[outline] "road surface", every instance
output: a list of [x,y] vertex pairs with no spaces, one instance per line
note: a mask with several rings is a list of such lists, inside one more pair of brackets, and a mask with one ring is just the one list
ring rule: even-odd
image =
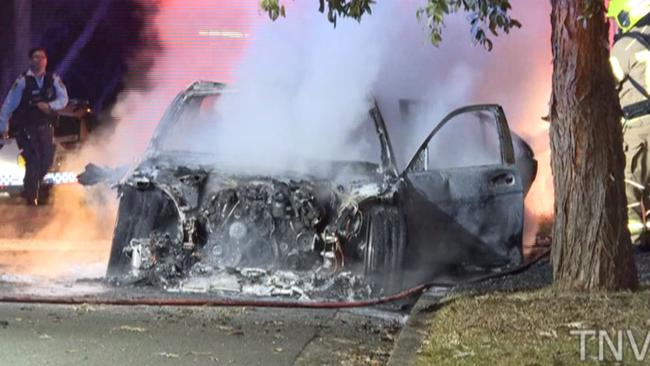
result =
[[[0,303],[0,365],[161,365],[385,365],[398,332],[406,318],[403,313],[374,310],[351,311],[253,308],[247,307],[219,308],[195,307],[93,306],[33,305]],[[87,217],[88,212],[67,203],[59,206],[32,208],[15,205],[0,207],[4,225],[0,230],[0,295],[23,295],[28,294],[54,296],[102,294],[112,290],[98,280],[82,281],[78,279],[97,279],[103,275],[110,247],[111,218]]]
[[328,310],[261,309],[249,308],[179,308],[92,306],[64,306],[1,304],[0,309],[0,365],[238,365],[382,365],[386,363],[399,327],[397,318],[385,319],[347,312]]

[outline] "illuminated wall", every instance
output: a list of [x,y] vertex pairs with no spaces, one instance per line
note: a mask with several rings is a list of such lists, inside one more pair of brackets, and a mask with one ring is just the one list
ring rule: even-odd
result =
[[177,93],[196,80],[209,80],[230,83],[233,78],[233,72],[252,38],[256,25],[267,18],[258,12],[258,2],[254,0],[241,1],[221,0],[163,0],[159,2],[160,9],[152,25],[160,38],[162,51],[145,55],[152,60],[153,69],[132,70],[147,74],[151,88],[145,93],[126,91],[114,112],[122,124],[127,123],[127,127],[122,126],[121,146],[134,144],[135,150],[131,152],[137,155],[144,147],[166,107]]

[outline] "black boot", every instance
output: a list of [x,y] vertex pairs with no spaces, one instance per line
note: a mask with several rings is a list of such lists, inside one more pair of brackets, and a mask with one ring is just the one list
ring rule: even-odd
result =
[[650,232],[643,232],[634,244],[636,254],[637,253],[649,253],[650,251]]
[[25,201],[27,206],[31,206],[34,207],[38,206],[38,198],[33,196],[34,195],[27,194],[24,190],[20,195]]

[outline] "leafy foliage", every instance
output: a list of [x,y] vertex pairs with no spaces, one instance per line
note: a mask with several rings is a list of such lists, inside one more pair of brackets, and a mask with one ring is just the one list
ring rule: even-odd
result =
[[444,26],[444,18],[448,15],[462,10],[467,13],[471,28],[471,34],[474,41],[488,49],[492,49],[492,42],[488,36],[488,32],[494,36],[498,35],[498,31],[502,30],[507,33],[513,28],[518,28],[522,25],[510,16],[511,5],[509,0],[427,0],[427,4],[416,12],[419,20],[426,19],[428,28],[430,32],[431,41],[434,45],[438,45],[442,39],[442,33]]
[[[371,5],[375,3],[375,0],[319,0],[319,11],[324,14],[325,10],[325,6],[327,5],[327,19],[336,26],[337,20],[340,17],[345,17],[354,19],[360,21],[364,14],[371,14]],[[280,16],[285,17],[285,7],[281,4],[279,0],[260,0],[260,7],[267,12],[269,16],[272,20],[276,20]]]
[[[426,4],[416,12],[418,20],[425,21],[430,33],[431,42],[438,46],[442,39],[442,33],[445,26],[444,20],[447,15],[461,11],[467,13],[471,28],[472,39],[489,50],[493,46],[488,34],[496,36],[500,30],[508,33],[513,28],[518,28],[522,25],[510,16],[511,5],[509,0],[426,0]],[[371,14],[371,6],[375,4],[376,0],[319,0],[319,11],[324,14],[327,10],[327,19],[336,26],[338,17],[351,18],[360,21],[364,14]],[[260,7],[267,12],[272,20],[276,20],[280,16],[285,16],[285,9],[279,0],[260,0]],[[583,0],[590,3],[598,0]]]
[[284,5],[281,5],[278,0],[260,0],[260,8],[268,13],[270,19],[274,21],[280,16],[285,17],[285,9]]

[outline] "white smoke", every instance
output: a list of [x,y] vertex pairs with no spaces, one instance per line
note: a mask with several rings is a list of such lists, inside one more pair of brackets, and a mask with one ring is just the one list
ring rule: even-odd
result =
[[[427,31],[415,18],[416,1],[377,4],[372,15],[360,22],[340,21],[335,29],[315,9],[292,7],[287,19],[260,26],[244,60],[237,70],[234,87],[238,92],[224,95],[218,102],[215,119],[193,133],[178,134],[172,148],[204,151],[235,162],[240,166],[252,167],[259,170],[293,168],[303,160],[363,160],[378,161],[379,153],[374,127],[368,117],[373,97],[377,97],[391,131],[402,166],[416,147],[441,118],[453,108],[472,102],[472,93],[477,77],[475,60],[487,58],[486,51],[472,48],[466,22],[461,14],[448,20],[447,40],[439,50],[428,44]],[[403,125],[397,109],[400,98],[433,101],[436,113],[429,113],[422,123]],[[468,46],[459,48],[459,42]]]
[[[259,170],[293,168],[303,160],[351,160],[360,159],[377,160],[380,155],[372,141],[364,140],[368,135],[364,130],[375,131],[368,119],[368,112],[372,104],[370,97],[373,85],[379,77],[381,60],[387,46],[376,35],[385,23],[387,14],[384,10],[361,23],[343,22],[335,29],[317,12],[292,6],[294,11],[288,19],[271,24],[266,23],[261,25],[244,61],[237,69],[234,86],[237,92],[223,96],[219,101],[216,120],[211,124],[214,128],[204,129],[192,136],[181,136],[180,144],[191,150],[209,151],[220,157],[232,157],[239,166],[252,167]],[[383,5],[381,9],[388,10],[396,5]]]
[[[270,23],[264,14],[257,14],[255,27],[246,31],[250,40],[244,60],[238,62],[232,84],[238,92],[220,98],[214,118],[197,121],[193,130],[174,131],[173,148],[209,152],[223,160],[260,170],[294,167],[302,160],[378,160],[377,140],[366,114],[371,106],[370,95],[377,98],[390,131],[400,167],[408,162],[424,137],[446,113],[457,107],[473,103],[497,102],[504,105],[513,126],[528,138],[546,134],[541,121],[531,134],[531,116],[536,119],[545,113],[547,93],[549,64],[548,27],[539,20],[537,14],[548,10],[548,4],[514,3],[515,15],[524,23],[524,28],[495,39],[495,50],[491,53],[472,44],[466,14],[457,14],[447,18],[443,44],[437,49],[430,44],[424,23],[416,21],[415,12],[425,2],[416,0],[377,3],[361,23],[341,18],[335,28],[309,3],[288,3],[288,16]],[[166,4],[157,18],[165,49],[151,73],[154,89],[144,93],[126,91],[112,114],[123,121],[111,145],[111,161],[133,161],[142,150],[155,122],[176,92],[193,80],[217,78],[225,51],[217,51],[206,39],[204,48],[182,40],[197,34],[197,24],[209,24],[212,17],[217,28],[220,21],[215,11],[225,3],[217,1],[190,8],[178,2]],[[397,102],[404,98],[425,102],[435,107],[415,123],[402,121]],[[196,19],[196,24],[186,24],[189,18]]]
[[[161,29],[164,49],[150,74],[154,89],[144,93],[126,92],[113,113],[124,122],[103,157],[124,162],[137,158],[155,123],[176,92],[193,80],[202,79],[222,81],[223,59],[229,59],[237,68],[231,84],[237,92],[223,96],[218,103],[218,109],[194,124],[194,128],[174,131],[170,147],[211,153],[219,160],[264,172],[286,169],[299,169],[303,160],[377,160],[379,153],[374,128],[367,118],[372,96],[376,97],[389,128],[400,168],[404,167],[424,138],[445,115],[455,108],[474,103],[498,103],[503,105],[513,128],[531,141],[537,153],[548,151],[545,124],[538,119],[545,114],[550,87],[550,32],[547,17],[538,16],[551,11],[547,3],[518,0],[513,1],[515,15],[525,27],[494,39],[496,48],[491,53],[472,44],[466,14],[458,14],[447,18],[442,43],[438,48],[431,46],[424,23],[417,21],[415,12],[425,1],[411,0],[378,3],[360,23],[340,18],[336,29],[317,11],[313,2],[288,3],[287,16],[273,23],[265,20],[266,14],[256,14],[257,26],[246,30],[249,44],[243,59],[236,62],[225,56],[226,48],[216,51],[209,42],[199,43],[196,38],[199,23],[217,29],[230,21],[219,19],[217,9],[224,1],[203,1],[204,6],[189,7],[178,1],[163,5],[157,22]],[[398,106],[399,99],[413,99],[428,103],[427,113],[408,123],[402,120]],[[541,189],[535,207],[545,212],[552,204],[552,192]],[[548,161],[541,160],[539,181],[545,189],[550,179]]]
[[[376,137],[367,117],[371,95],[377,99],[388,126],[400,169],[406,166],[425,137],[445,115],[455,109],[469,104],[496,103],[504,106],[511,127],[532,144],[540,164],[537,181],[529,195],[528,202],[535,213],[551,212],[553,197],[549,162],[547,124],[540,119],[546,114],[551,78],[550,28],[548,18],[538,15],[550,13],[549,3],[514,1],[514,16],[523,23],[523,28],[494,38],[495,48],[491,53],[472,43],[466,13],[448,16],[440,48],[430,45],[426,27],[415,18],[416,9],[424,5],[423,1],[378,2],[372,12],[359,23],[341,19],[335,29],[312,7],[294,5],[289,7],[287,17],[271,24],[265,22],[252,32],[255,36],[234,78],[234,85],[238,92],[220,100],[213,127],[180,138],[194,149],[209,151],[242,167],[251,167],[259,171],[300,168],[302,160],[378,160]],[[486,150],[470,144],[468,125],[447,128],[448,136],[458,144],[455,149],[438,148],[432,158],[446,160],[461,152],[479,164]],[[404,121],[399,110],[399,99],[412,99],[428,104],[427,112],[410,121]],[[534,227],[529,227],[527,237],[530,242]]]

